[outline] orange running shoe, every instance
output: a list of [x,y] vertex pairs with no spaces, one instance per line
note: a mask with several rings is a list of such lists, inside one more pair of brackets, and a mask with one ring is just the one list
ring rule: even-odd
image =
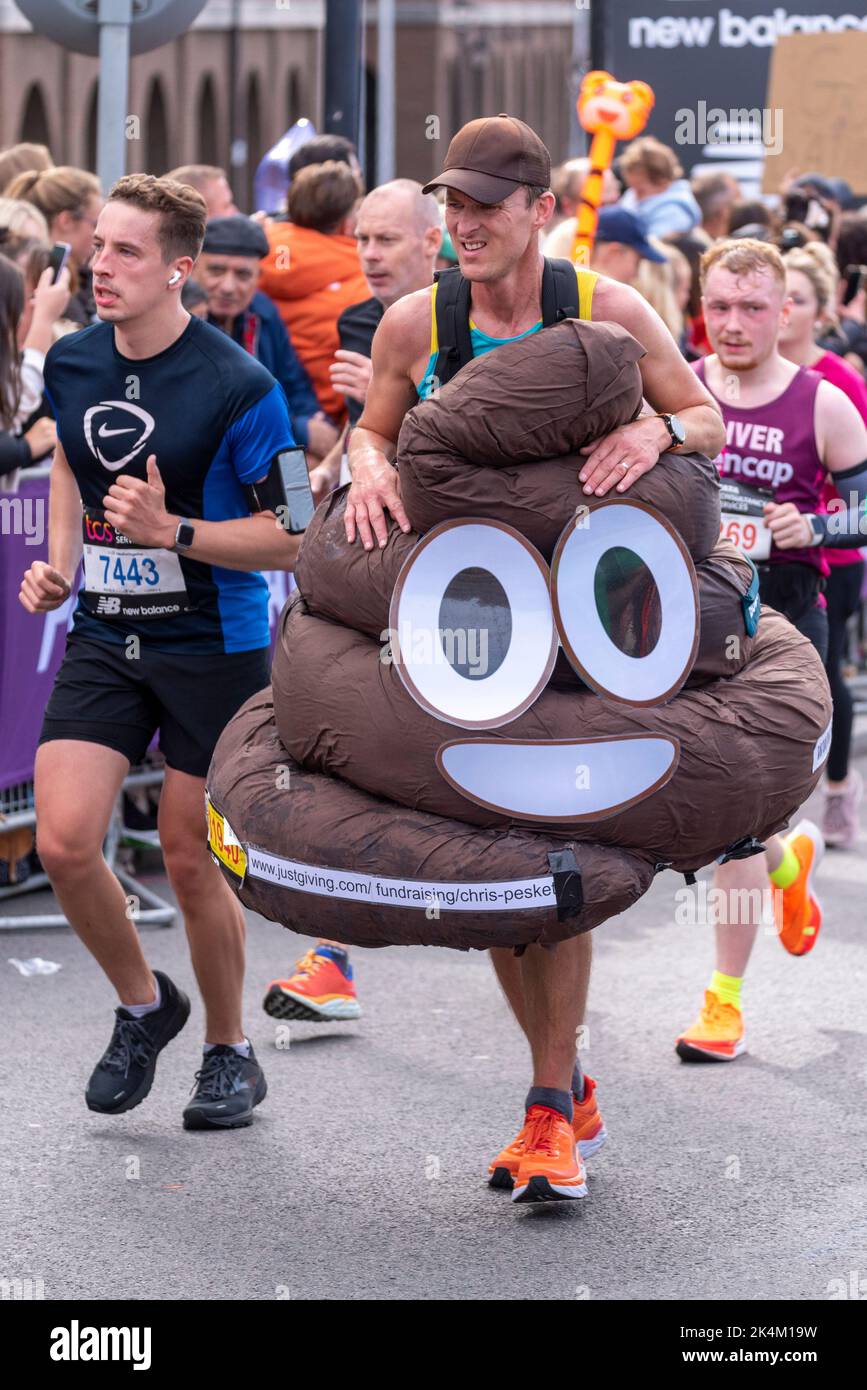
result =
[[578,1199],[588,1195],[582,1160],[576,1146],[572,1126],[559,1112],[544,1106],[534,1105],[528,1110],[523,1132],[525,1148],[514,1181],[512,1202],[529,1203]]
[[676,1041],[676,1051],[684,1062],[731,1062],[745,1050],[745,1038],[742,1013],[730,1004],[722,1004],[714,991],[706,990],[705,995],[705,1004],[694,1024]]
[[361,1013],[352,976],[352,968],[347,959],[345,972],[328,946],[310,949],[296,964],[292,976],[285,980],[275,980],[269,986],[262,1008],[271,1016],[280,1019],[291,1019],[311,1022],[359,1019]]
[[792,847],[801,867],[798,877],[782,894],[782,921],[779,931],[779,938],[784,948],[792,955],[803,956],[813,949],[822,923],[822,912],[819,902],[812,890],[812,875],[824,855],[825,845],[820,829],[813,822],[804,819],[783,840]]
[[[580,1103],[573,1098],[573,1135],[581,1157],[586,1159],[599,1151],[607,1139],[607,1133],[596,1100],[596,1082],[585,1074],[584,1081],[584,1099]],[[526,1139],[527,1121],[514,1141],[500,1152],[490,1164],[488,1170],[490,1186],[510,1190],[526,1149]]]

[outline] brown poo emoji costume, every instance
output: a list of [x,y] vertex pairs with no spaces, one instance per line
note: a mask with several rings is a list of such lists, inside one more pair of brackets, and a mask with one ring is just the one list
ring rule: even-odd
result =
[[414,534],[391,525],[387,546],[369,552],[344,540],[345,489],[321,504],[306,534],[296,570],[297,587],[281,618],[270,689],[249,700],[223,732],[209,772],[210,846],[244,905],[292,929],[356,945],[423,944],[470,948],[554,942],[596,927],[637,900],[664,866],[687,873],[782,829],[816,785],[827,750],[831,703],[824,671],[812,645],[774,610],[759,610],[754,568],[730,543],[721,540],[717,472],[704,456],[668,453],[618,500],[585,498],[578,477],[581,445],[634,418],[641,405],[640,345],[617,325],[570,320],[477,359],[406,417],[397,449],[402,493]]

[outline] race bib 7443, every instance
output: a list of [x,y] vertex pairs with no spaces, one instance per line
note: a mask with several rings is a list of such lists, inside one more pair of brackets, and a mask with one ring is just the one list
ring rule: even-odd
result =
[[112,526],[101,510],[87,507],[83,513],[83,544],[84,584],[81,591],[81,601],[89,611],[100,617],[126,619],[165,617],[188,611],[191,607],[178,555],[164,548],[136,546]]

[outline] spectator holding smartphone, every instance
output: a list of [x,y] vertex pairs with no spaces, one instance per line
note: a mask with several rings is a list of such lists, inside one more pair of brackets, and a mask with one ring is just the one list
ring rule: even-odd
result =
[[25,279],[21,271],[4,256],[0,256],[0,474],[8,487],[10,475],[20,468],[27,468],[51,453],[56,442],[56,425],[51,417],[40,417],[28,428],[21,429],[42,403],[44,358],[53,340],[54,325],[66,308],[69,298],[69,272],[63,269],[57,284],[53,283],[53,270],[44,270],[30,300],[25,296]]
[[95,321],[95,307],[91,286],[90,266],[93,250],[93,234],[103,202],[99,181],[94,174],[71,166],[60,166],[41,171],[29,170],[14,178],[5,191],[8,197],[26,200],[40,210],[48,225],[49,241],[69,244],[71,249],[69,259],[73,294],[68,307],[68,316],[83,326]]

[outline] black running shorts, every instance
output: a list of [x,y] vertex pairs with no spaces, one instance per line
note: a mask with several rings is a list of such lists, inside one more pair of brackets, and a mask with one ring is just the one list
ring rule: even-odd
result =
[[817,569],[807,563],[775,563],[757,565],[760,580],[759,591],[761,600],[781,613],[814,645],[824,665],[827,658],[828,638],[828,621],[826,608],[819,603],[819,595],[825,586]]
[[270,683],[270,648],[263,648],[232,654],[148,651],[143,643],[138,658],[127,658],[125,644],[100,643],[72,635],[67,640],[66,652],[45,712],[40,743],[67,738],[99,744],[119,751],[134,766],[140,763],[156,731],[168,766],[197,777],[205,778],[213,751],[222,730],[247,699]]

